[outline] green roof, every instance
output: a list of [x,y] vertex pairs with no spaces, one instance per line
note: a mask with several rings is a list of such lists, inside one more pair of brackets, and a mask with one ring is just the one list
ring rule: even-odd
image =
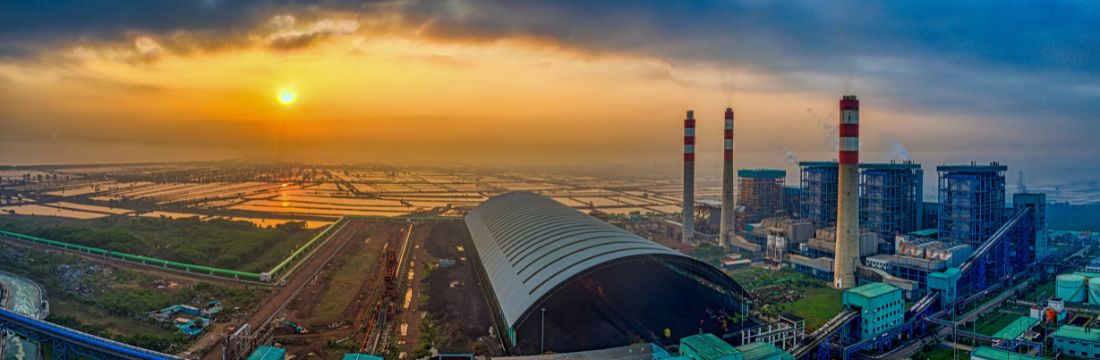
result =
[[1038,323],[1038,319],[1027,316],[1020,316],[1010,324],[995,333],[992,337],[998,339],[1014,340],[1027,331],[1033,326]]
[[849,289],[847,292],[867,298],[873,298],[888,294],[894,291],[900,291],[900,288],[884,283],[876,282]]
[[268,346],[259,346],[248,358],[248,360],[285,360],[285,349],[281,348],[274,347]]
[[709,333],[699,334],[681,338],[681,353],[683,353],[684,347],[690,348],[695,352],[703,359],[719,359],[728,356],[738,354],[738,350],[728,343],[714,335]]
[[770,360],[774,359],[787,360],[794,360],[795,358],[789,353],[771,344],[763,342],[757,342],[737,347],[736,349],[742,352],[744,360]]
[[971,353],[971,358],[979,357],[984,359],[1003,360],[1029,360],[1034,359],[1038,360],[1043,358],[1014,352],[1006,350],[983,346],[975,348]]
[[1067,325],[1060,328],[1050,336],[1092,342],[1100,342],[1100,329],[1087,329],[1083,327]]
[[762,179],[769,179],[784,178],[786,175],[786,171],[779,169],[742,169],[737,172],[739,177]]
[[384,358],[380,356],[373,355],[360,353],[346,353],[342,359],[345,360],[384,360]]
[[930,237],[934,236],[938,234],[938,229],[934,228],[929,228],[931,229],[925,229],[913,231],[907,234],[909,235],[925,237]]
[[930,273],[929,276],[938,278],[949,279],[954,275],[960,273],[960,269],[953,267],[949,268],[942,272],[938,272]]

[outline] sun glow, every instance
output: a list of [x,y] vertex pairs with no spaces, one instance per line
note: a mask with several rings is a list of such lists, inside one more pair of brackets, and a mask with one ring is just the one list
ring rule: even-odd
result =
[[283,89],[277,94],[277,99],[281,105],[287,106],[293,103],[296,99],[297,95],[292,91],[287,89]]

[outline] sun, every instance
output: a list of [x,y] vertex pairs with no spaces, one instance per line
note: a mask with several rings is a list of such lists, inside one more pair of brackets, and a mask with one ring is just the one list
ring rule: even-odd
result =
[[296,99],[297,95],[292,91],[288,89],[282,89],[277,95],[277,99],[280,104],[287,106],[293,103]]

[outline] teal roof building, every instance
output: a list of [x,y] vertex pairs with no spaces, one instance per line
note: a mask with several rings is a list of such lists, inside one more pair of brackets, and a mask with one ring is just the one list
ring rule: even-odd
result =
[[895,327],[900,326],[904,321],[905,305],[901,288],[884,283],[877,282],[864,285],[847,290],[843,294],[843,303],[846,307],[858,310],[860,314],[860,339],[864,340],[874,338],[887,332]]

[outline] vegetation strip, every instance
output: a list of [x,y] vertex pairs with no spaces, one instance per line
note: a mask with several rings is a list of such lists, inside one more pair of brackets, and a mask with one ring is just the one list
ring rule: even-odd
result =
[[0,235],[39,244],[94,254],[117,258],[123,260],[148,265],[154,265],[166,268],[172,268],[190,272],[194,271],[208,273],[206,274],[238,280],[242,279],[260,281],[261,274],[191,264],[154,258],[74,244],[46,239],[34,236],[26,235],[0,230]]

